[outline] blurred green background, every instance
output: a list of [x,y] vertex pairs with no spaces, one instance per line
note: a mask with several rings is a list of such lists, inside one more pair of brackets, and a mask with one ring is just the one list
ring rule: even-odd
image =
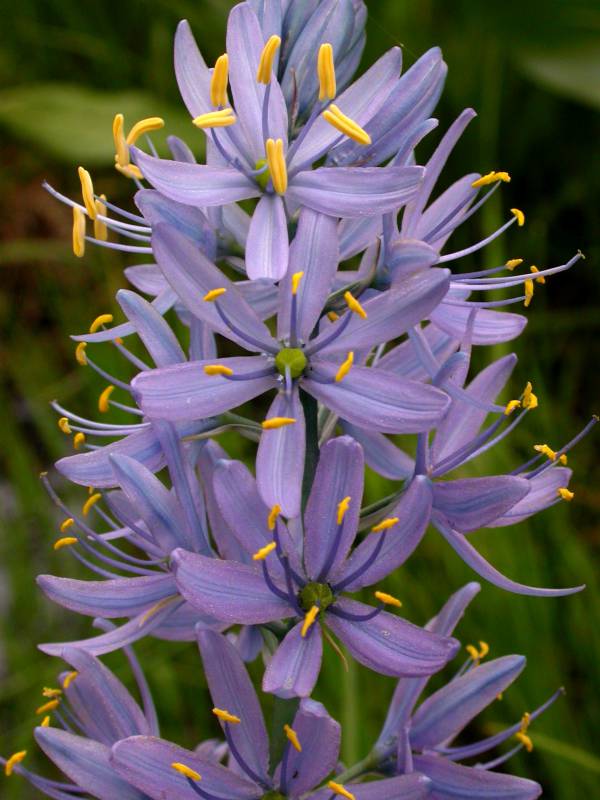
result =
[[[112,169],[111,120],[121,110],[129,121],[160,113],[170,129],[199,142],[179,99],[172,70],[172,39],[177,20],[187,16],[210,64],[221,53],[228,2],[209,0],[123,0],[119,3],[72,0],[21,0],[18,8],[1,0],[4,21],[0,54],[0,133],[2,144],[0,183],[0,406],[0,753],[29,747],[28,765],[49,771],[30,739],[42,685],[51,685],[60,666],[36,651],[34,643],[89,636],[89,620],[66,613],[44,601],[32,581],[36,573],[79,574],[68,552],[52,552],[58,522],[37,476],[69,448],[47,403],[54,398],[78,412],[93,409],[104,383],[75,364],[69,334],[82,331],[97,313],[115,310],[114,291],[124,285],[122,268],[142,260],[92,248],[80,262],[70,252],[70,213],[40,189],[43,178],[72,197],[78,194],[77,165],[92,169],[96,186],[114,201],[129,204],[131,186]],[[561,446],[599,409],[600,311],[600,6],[597,0],[487,0],[374,0],[370,5],[366,64],[394,44],[403,44],[406,66],[433,44],[441,45],[450,69],[445,93],[437,112],[443,131],[465,105],[480,112],[455,152],[443,179],[446,184],[470,170],[508,169],[514,178],[454,240],[458,247],[491,231],[514,205],[524,209],[529,220],[463,266],[471,269],[519,256],[539,266],[563,263],[580,247],[588,258],[575,269],[539,287],[529,313],[530,323],[516,347],[520,360],[514,380],[515,391],[531,378],[541,407],[508,443],[464,474],[495,473],[524,461],[536,441]],[[562,600],[524,599],[485,585],[458,631],[464,642],[487,639],[495,656],[518,651],[530,659],[526,674],[473,726],[473,735],[487,733],[499,724],[513,722],[564,683],[568,693],[532,728],[535,750],[510,762],[513,772],[542,781],[548,798],[592,797],[600,780],[600,760],[597,754],[600,593],[596,569],[599,539],[600,477],[593,435],[571,455],[576,499],[515,528],[484,531],[474,537],[479,549],[511,577],[534,584],[557,586],[587,582],[586,593]],[[194,646],[149,641],[137,645],[158,700],[164,734],[188,746],[217,731],[207,712],[209,703]],[[381,724],[394,682],[353,666],[347,674],[331,652],[317,694],[344,724],[344,758],[349,762],[366,753]],[[471,574],[433,531],[414,556],[385,587],[402,597],[406,617],[422,624]],[[0,795],[7,800],[39,796],[17,778],[1,782]],[[370,475],[369,500],[382,496],[390,487]],[[106,659],[126,681],[130,679],[122,656]],[[424,160],[440,134],[435,131],[418,153]],[[479,364],[509,350],[483,351]],[[70,490],[73,501],[80,503],[84,494]]]

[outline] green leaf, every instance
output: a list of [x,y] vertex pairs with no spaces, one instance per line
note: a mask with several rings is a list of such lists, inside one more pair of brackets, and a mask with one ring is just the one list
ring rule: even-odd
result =
[[519,64],[528,77],[548,89],[570,99],[596,108],[600,107],[600,42],[589,43],[562,49],[536,50],[520,57]]
[[185,112],[164,104],[149,93],[138,91],[102,92],[67,84],[37,84],[0,91],[0,125],[13,135],[46,154],[71,166],[80,163],[90,167],[110,166],[114,160],[114,147],[112,137],[112,123],[115,113],[124,113],[126,130],[141,118],[160,115],[165,121],[165,129],[152,136],[160,153],[166,153],[165,140],[167,135],[174,134],[186,139],[197,151],[200,137]]

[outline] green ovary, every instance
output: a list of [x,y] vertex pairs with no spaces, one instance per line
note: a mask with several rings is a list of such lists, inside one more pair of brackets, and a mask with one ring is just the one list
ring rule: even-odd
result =
[[[271,178],[270,171],[268,168],[265,171],[255,176],[255,180],[263,191],[265,190]],[[267,165],[267,159],[261,159],[256,162],[255,169],[259,170]]]
[[262,800],[286,800],[286,797],[277,791],[273,790],[263,795]]
[[307,360],[306,356],[302,350],[298,348],[283,348],[277,355],[275,359],[275,365],[280,374],[285,376],[288,369],[292,378],[298,378],[303,372],[307,365]]
[[335,598],[329,585],[315,582],[310,582],[303,588],[299,594],[299,601],[303,610],[308,612],[314,605],[318,606],[321,611],[324,611],[334,602]]

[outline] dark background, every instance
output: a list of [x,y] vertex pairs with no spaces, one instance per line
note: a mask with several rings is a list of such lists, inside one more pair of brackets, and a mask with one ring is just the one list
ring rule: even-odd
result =
[[[97,313],[115,310],[114,291],[124,285],[122,267],[142,260],[91,248],[80,262],[70,252],[71,214],[40,189],[43,178],[73,197],[80,191],[75,168],[81,163],[92,171],[96,186],[116,202],[129,203],[131,185],[112,169],[111,121],[118,110],[130,121],[159,113],[169,128],[198,143],[178,95],[172,69],[172,39],[177,20],[188,17],[209,64],[221,53],[228,2],[213,0],[123,0],[119,3],[72,0],[23,0],[17,5],[1,0],[0,99],[1,172],[0,177],[0,407],[0,753],[29,748],[28,765],[49,772],[30,737],[42,685],[52,685],[60,665],[38,653],[34,643],[89,636],[89,620],[66,613],[44,601],[32,581],[36,573],[79,574],[67,551],[52,552],[58,521],[39,483],[38,474],[69,449],[47,404],[53,397],[79,412],[93,409],[103,385],[94,374],[76,366],[69,334],[83,331]],[[495,473],[515,467],[538,441],[560,447],[598,410],[600,287],[600,6],[597,0],[532,0],[526,2],[463,0],[377,0],[370,4],[366,64],[394,44],[403,44],[406,67],[434,43],[442,47],[451,72],[437,113],[443,131],[465,105],[479,111],[444,174],[444,186],[467,171],[509,170],[513,179],[453,242],[459,247],[494,230],[514,205],[526,211],[528,222],[464,264],[470,270],[519,256],[540,267],[563,263],[580,247],[587,260],[537,289],[526,330],[516,346],[520,360],[514,380],[515,390],[532,379],[541,405],[510,441],[463,474]],[[600,779],[597,739],[600,592],[595,567],[598,553],[600,497],[595,435],[590,436],[572,455],[574,500],[517,527],[479,532],[473,541],[494,564],[518,580],[541,585],[589,584],[585,594],[559,600],[516,597],[486,585],[458,632],[465,643],[485,638],[493,656],[519,651],[530,659],[526,674],[475,724],[472,735],[485,734],[531,710],[563,683],[568,692],[531,730],[536,749],[511,761],[512,771],[542,781],[550,798],[592,797]],[[195,646],[147,641],[137,646],[156,694],[165,735],[187,746],[215,733]],[[366,753],[381,723],[394,682],[352,665],[348,674],[330,653],[317,694],[344,725],[344,757],[348,763]],[[422,624],[447,595],[473,576],[432,531],[412,559],[385,587],[402,598],[407,618]],[[1,779],[0,795],[8,800],[38,796],[18,778]],[[389,487],[369,476],[369,499],[380,497]],[[509,350],[508,346],[481,351],[479,365]],[[417,154],[423,161],[441,134],[433,132]],[[118,654],[106,660],[128,681],[124,660]],[[70,489],[73,502],[81,504],[84,494]]]

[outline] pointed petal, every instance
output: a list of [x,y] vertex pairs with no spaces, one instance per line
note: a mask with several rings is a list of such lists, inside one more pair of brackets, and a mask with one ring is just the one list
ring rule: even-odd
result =
[[158,264],[182,302],[194,316],[206,323],[215,331],[220,333],[236,342],[246,349],[258,350],[262,348],[249,345],[248,339],[234,332],[223,320],[219,314],[214,303],[204,301],[203,297],[210,291],[223,287],[227,291],[218,299],[219,307],[233,326],[247,336],[276,347],[268,329],[235,287],[218,268],[199,251],[190,240],[170,227],[161,224],[153,230],[152,244]]
[[525,656],[511,655],[484,663],[448,683],[424,701],[413,716],[410,732],[410,741],[413,749],[433,748],[451,740],[485,708],[489,705],[515,680],[525,667],[526,661]]
[[46,596],[54,602],[77,613],[104,618],[116,618],[133,616],[146,610],[168,597],[178,594],[173,575],[161,573],[155,576],[141,576],[94,581],[89,581],[45,575],[38,576],[36,582]]
[[277,287],[269,280],[259,280],[240,281],[236,283],[236,288],[247,302],[254,310],[261,320],[269,319],[277,312],[278,292]]
[[[521,315],[512,313],[487,309],[478,309],[473,329],[472,340],[472,345],[488,345],[508,342],[518,337],[527,324],[527,318]],[[461,305],[450,305],[442,302],[430,315],[430,320],[441,330],[453,338],[460,340],[464,339],[468,327],[468,323],[472,308],[468,303]]]
[[353,218],[378,215],[398,210],[402,206],[414,195],[418,188],[423,175],[422,167],[336,167],[323,167],[297,174],[291,181],[286,195],[294,202],[333,217],[349,217]]
[[509,775],[471,767],[466,767],[438,757],[428,756],[417,756],[414,761],[414,767],[432,779],[432,791],[430,796],[434,800],[454,800],[459,797],[463,800],[533,800],[542,794],[541,786],[535,782]]
[[433,487],[434,507],[445,516],[450,526],[461,532],[470,532],[486,526],[505,513],[526,496],[530,489],[529,482],[522,478],[502,475],[492,477],[470,478],[444,482],[435,482]]
[[[366,622],[357,622],[343,619],[327,613],[327,623],[334,633],[340,638],[357,661],[380,674],[396,676],[410,676],[429,675],[438,671],[456,654],[459,644],[456,640],[439,636],[431,633],[387,612],[383,611],[376,617]],[[336,601],[336,607],[349,613],[363,616],[371,611],[373,607],[343,598]]]
[[208,364],[218,364],[232,369],[239,378],[265,369],[267,365],[266,359],[261,356],[247,357],[237,357],[186,363],[158,370],[153,370],[141,373],[133,380],[132,385],[140,406],[147,416],[174,422],[181,422],[201,419],[222,413],[250,400],[277,385],[275,377],[271,375],[229,381],[226,376],[205,374],[203,367]]
[[109,763],[110,749],[104,744],[81,737],[59,729],[38,727],[35,731],[35,739],[46,755],[79,787],[85,792],[100,800],[138,800],[144,800],[144,795],[118,775]]
[[198,208],[173,201],[156,190],[142,189],[137,192],[135,196],[136,204],[152,228],[164,222],[174,228],[195,243],[209,259],[215,260],[217,256],[217,235],[205,214]]
[[[444,393],[434,388],[368,367],[354,366],[341,382],[323,383],[306,377],[302,381],[303,388],[343,418],[354,424],[387,433],[414,433],[430,429],[436,425],[446,410],[449,400]],[[318,366],[319,374],[333,381],[339,366],[319,361]],[[315,367],[317,359],[311,361]]]
[[545,509],[554,503],[557,499],[557,490],[562,487],[568,487],[572,474],[570,469],[562,467],[553,467],[528,480],[530,487],[530,491],[523,499],[512,507],[508,512],[489,523],[489,527],[499,527],[516,524]]
[[125,275],[134,288],[143,293],[155,297],[169,287],[161,271],[156,264],[144,264],[127,267],[123,270]]
[[333,218],[320,214],[307,208],[301,208],[297,230],[290,251],[290,264],[285,279],[280,283],[277,319],[279,339],[287,339],[290,334],[290,313],[292,301],[292,275],[300,271],[305,272],[298,286],[296,297],[297,317],[297,332],[299,339],[307,342],[323,311],[324,305],[332,287],[339,258],[337,224]]
[[198,630],[198,642],[209,689],[214,706],[223,709],[240,718],[241,723],[230,726],[229,731],[235,745],[245,761],[258,776],[268,783],[269,749],[269,742],[263,716],[256,692],[240,656],[235,647],[223,636],[214,632]]
[[218,167],[175,161],[153,157],[133,146],[131,150],[132,158],[150,184],[168,198],[177,202],[198,207],[218,206],[258,196],[262,193],[257,185],[234,167]]
[[304,623],[302,620],[288,632],[271,658],[264,673],[262,687],[263,691],[275,694],[281,698],[288,699],[294,697],[308,697],[312,692],[317,681],[322,661],[322,637],[320,625],[316,623],[306,637],[302,637],[301,632]]
[[[429,376],[422,363],[412,341],[408,339],[390,350],[377,363],[378,368],[397,373],[416,380],[427,380]],[[441,331],[432,325],[428,325],[422,332],[430,348],[438,363],[443,363],[459,348],[459,342]]]
[[160,367],[185,361],[185,356],[175,335],[168,324],[150,303],[134,292],[127,290],[118,290],[116,297],[121,307],[135,329],[151,356],[156,366]]
[[269,508],[276,504],[280,505],[283,515],[289,518],[297,516],[300,512],[301,492],[305,458],[305,419],[297,388],[294,388],[289,396],[283,391],[278,392],[269,410],[267,417],[283,417],[295,419],[295,423],[271,430],[263,430],[256,458],[257,485],[262,498]]
[[180,93],[192,118],[211,111],[210,94],[211,74],[198,48],[189,24],[187,20],[182,20],[177,27],[174,45],[174,57],[175,73]]
[[470,543],[465,535],[449,528],[440,519],[434,519],[435,525],[462,560],[483,578],[493,584],[503,589],[519,594],[543,597],[560,596],[567,596],[581,591],[586,587],[583,585],[570,588],[558,589],[531,587],[514,581],[504,576],[489,563],[483,557]]
[[[363,492],[364,468],[364,459],[361,446],[348,436],[342,436],[328,441],[321,449],[318,464],[304,517],[305,529],[305,548],[304,552],[307,575],[313,580],[326,580],[329,575],[334,573],[344,561],[356,535]],[[347,497],[351,498],[341,526],[337,524],[338,506]]]
[[263,623],[291,616],[293,612],[289,604],[273,594],[268,588],[260,571],[253,566],[218,560],[181,550],[176,550],[172,557],[172,564],[180,592],[193,606],[219,620],[233,624],[254,624]]
[[466,609],[473,599],[481,590],[481,585],[477,582],[470,582],[452,595],[446,602],[438,614],[427,623],[427,629],[444,636],[451,635],[463,616]]
[[252,280],[264,278],[276,281],[284,277],[288,269],[289,246],[286,213],[282,197],[275,194],[264,194],[259,201],[252,217],[246,245],[246,266],[248,277]]
[[419,544],[426,530],[430,519],[432,503],[432,494],[430,482],[425,476],[419,475],[414,478],[396,508],[391,512],[390,516],[399,518],[397,525],[386,533],[370,533],[353,552],[341,572],[335,576],[336,584],[355,573],[362,565],[366,564],[380,543],[380,537],[384,536],[384,543],[373,563],[352,582],[344,586],[344,591],[352,592],[364,587],[375,584],[403,564]]
[[[172,768],[172,763],[182,763],[199,773],[202,779],[201,786],[215,795],[230,800],[254,800],[260,790],[254,783],[237,775],[211,759],[203,758],[195,752],[187,750],[169,742],[154,737],[137,736],[119,741],[112,747],[111,762],[116,771],[145,793],[142,797],[154,800],[198,800],[198,795],[183,776]],[[114,795],[110,800],[121,800],[120,796]]]

